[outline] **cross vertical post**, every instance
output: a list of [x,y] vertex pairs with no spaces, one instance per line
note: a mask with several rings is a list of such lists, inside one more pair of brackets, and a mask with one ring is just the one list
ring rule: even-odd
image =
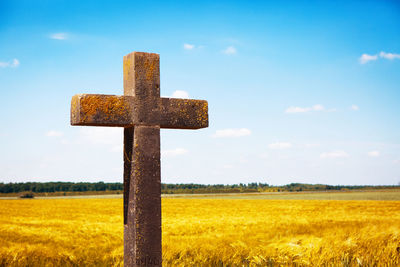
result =
[[162,257],[161,246],[161,193],[160,158],[160,127],[156,118],[160,116],[160,87],[159,58],[158,54],[132,53],[124,57],[124,95],[133,96],[138,100],[135,111],[141,122],[148,121],[148,125],[138,125],[124,128],[124,246],[124,266],[161,266]]

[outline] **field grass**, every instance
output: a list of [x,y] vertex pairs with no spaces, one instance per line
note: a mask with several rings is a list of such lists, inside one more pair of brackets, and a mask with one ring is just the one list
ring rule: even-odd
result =
[[[246,197],[251,199],[241,199],[231,195],[225,198],[217,199],[204,196],[200,198],[162,198],[163,234],[163,265],[168,266],[294,266],[322,265],[357,266],[396,266],[400,265],[400,201],[341,200],[264,199],[253,195]],[[0,200],[0,266],[122,266],[123,238],[122,199],[103,198],[93,199],[54,199]],[[381,192],[382,199],[397,199],[398,195],[393,196],[391,192]],[[320,197],[318,193],[314,193],[312,197]],[[290,194],[296,196],[305,194]],[[364,198],[372,197],[367,194]]]
[[257,193],[240,193],[226,194],[222,193],[218,194],[180,194],[162,195],[166,198],[187,198],[200,199],[204,198],[213,199],[268,199],[307,200],[400,200],[400,190],[374,190],[370,191],[331,191],[323,192],[319,191],[297,192],[279,192]]
[[[400,190],[396,189],[389,189],[385,190],[360,190],[338,191],[315,191],[293,192],[271,192],[249,193],[226,193],[204,194],[162,194],[162,198],[171,198],[214,199],[281,199],[314,200],[400,200]],[[107,191],[94,192],[94,194],[90,194],[90,192],[84,192],[84,194],[62,195],[64,194],[48,195],[43,194],[39,195],[35,194],[35,199],[63,199],[86,198],[122,198],[123,194],[106,194]],[[0,194],[0,200],[9,199],[19,199],[18,195],[12,194]]]

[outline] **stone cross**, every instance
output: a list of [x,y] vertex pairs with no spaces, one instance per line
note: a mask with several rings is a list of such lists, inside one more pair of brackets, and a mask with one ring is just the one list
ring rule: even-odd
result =
[[208,101],[186,99],[160,98],[160,82],[159,55],[153,53],[133,52],[123,57],[123,77],[124,95],[80,94],[73,96],[71,103],[71,125],[124,127],[124,266],[162,266],[161,220],[161,190],[160,167],[160,128],[195,129],[208,127]]

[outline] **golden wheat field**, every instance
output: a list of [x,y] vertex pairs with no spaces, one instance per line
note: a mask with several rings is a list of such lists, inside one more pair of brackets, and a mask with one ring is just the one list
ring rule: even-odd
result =
[[[327,266],[396,266],[400,265],[400,201],[290,200],[250,199],[184,199],[164,198],[162,202],[163,236],[163,266],[174,266]],[[123,236],[122,199],[34,199],[32,200],[0,200],[0,266],[121,266],[123,262]]]

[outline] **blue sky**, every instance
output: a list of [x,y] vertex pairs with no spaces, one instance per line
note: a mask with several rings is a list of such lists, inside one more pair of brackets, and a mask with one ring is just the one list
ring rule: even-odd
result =
[[289,1],[176,1],[9,1],[1,0],[0,5],[0,110],[1,117],[0,140],[0,182],[41,181],[122,181],[122,130],[115,128],[89,127],[71,127],[69,120],[70,98],[78,93],[122,94],[122,57],[133,51],[160,53],[161,64],[161,95],[209,100],[210,127],[202,130],[162,130],[162,183],[231,183],[263,182],[274,184],[285,184],[293,182],[339,184],[400,184],[400,3],[395,1]]

